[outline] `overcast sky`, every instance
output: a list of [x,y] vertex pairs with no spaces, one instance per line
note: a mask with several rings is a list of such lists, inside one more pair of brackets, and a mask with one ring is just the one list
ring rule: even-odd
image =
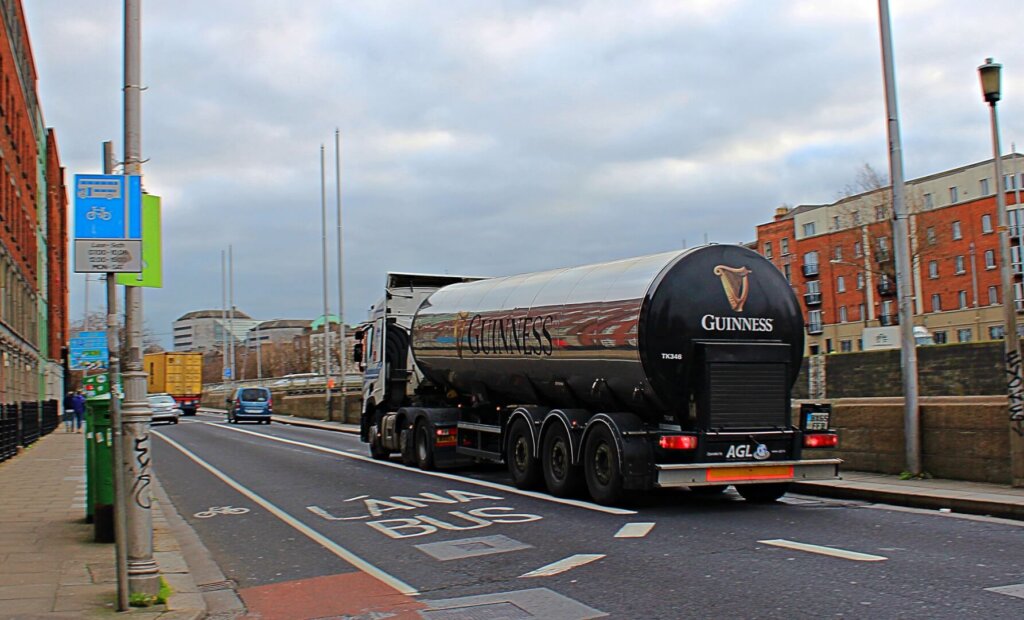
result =
[[[146,189],[164,198],[165,288],[145,291],[146,322],[169,347],[171,322],[186,311],[221,307],[221,249],[234,246],[236,306],[257,318],[311,318],[322,313],[319,147],[327,146],[331,311],[337,312],[334,129],[341,130],[346,322],[359,323],[381,292],[386,270],[501,275],[637,256],[709,241],[727,243],[749,241],[778,205],[832,202],[865,163],[888,170],[877,5],[873,0],[387,1],[178,0],[143,3],[143,152]],[[1004,146],[1024,141],[1024,47],[1018,43],[1024,8],[1020,0],[909,0],[892,2],[893,34],[906,178],[915,178],[992,157],[988,118],[975,69],[990,55],[1004,65],[1000,116]],[[111,139],[122,154],[122,2],[107,0],[29,0],[24,2],[46,124],[55,128],[67,176],[101,171],[101,142]],[[83,312],[84,275],[74,275],[71,316]],[[97,309],[103,287],[93,283],[90,303]]]

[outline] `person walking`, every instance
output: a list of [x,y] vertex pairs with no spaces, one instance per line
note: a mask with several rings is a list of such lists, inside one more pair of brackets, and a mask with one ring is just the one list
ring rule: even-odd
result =
[[74,392],[69,390],[63,399],[63,420],[65,424],[65,432],[73,432],[74,426],[75,413],[74,411],[75,405]]
[[81,434],[85,411],[85,407],[86,399],[79,390],[73,397],[74,401],[74,408],[73,406],[76,432]]

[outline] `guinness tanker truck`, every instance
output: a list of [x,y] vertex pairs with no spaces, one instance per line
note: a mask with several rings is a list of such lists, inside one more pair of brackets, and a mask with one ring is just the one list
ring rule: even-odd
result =
[[487,460],[504,463],[518,488],[544,488],[559,497],[587,491],[597,503],[618,504],[631,492],[661,487],[684,487],[715,494],[732,484],[747,501],[774,501],[784,494],[792,481],[836,478],[839,458],[804,458],[804,449],[836,447],[837,435],[830,427],[828,406],[805,405],[793,416],[790,391],[801,365],[804,341],[802,312],[788,281],[776,267],[756,253],[740,246],[708,246],[592,265],[497,278],[388,273],[385,297],[372,307],[369,320],[357,332],[356,356],[365,370],[360,434],[375,459],[386,459],[399,452],[404,463],[427,470]]

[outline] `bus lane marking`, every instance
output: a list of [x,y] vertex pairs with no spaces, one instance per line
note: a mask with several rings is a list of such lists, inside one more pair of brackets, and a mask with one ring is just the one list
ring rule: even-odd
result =
[[543,577],[556,575],[565,572],[574,568],[588,564],[606,557],[605,554],[576,554],[524,574],[519,577],[522,578]]
[[303,447],[333,455],[352,459],[376,465],[389,467],[405,471],[483,487],[499,491],[533,498],[552,503],[567,505],[612,515],[636,515],[637,511],[600,505],[585,501],[554,497],[543,493],[519,489],[507,485],[435,471],[426,471],[387,461],[376,460],[367,455],[349,453],[345,451],[275,436],[249,430],[205,422],[214,428],[246,434],[281,443]]
[[759,540],[760,543],[789,549],[802,551],[844,559],[856,561],[871,562],[884,561],[888,559],[887,557],[846,550],[838,548],[823,546],[780,539]]
[[[458,505],[478,501],[503,501],[504,497],[451,489],[442,493],[422,492],[416,495],[397,495],[384,499],[362,496],[365,514],[338,515],[320,506],[307,506],[307,510],[328,521],[363,521],[368,526],[392,539],[403,539],[429,535],[442,531],[463,531],[481,529],[492,525],[526,523],[541,520],[543,516],[526,513],[513,513],[514,508],[507,506],[488,506],[476,508],[463,507]],[[413,516],[380,518],[390,511],[416,511],[432,508],[438,505],[447,510],[446,515],[417,514]]]
[[151,434],[160,438],[192,460],[230,487],[266,510],[285,523],[306,536],[349,564],[403,594],[413,597],[419,593],[416,589],[365,560],[326,537],[256,493],[250,490],[213,466],[181,444],[158,431],[151,431]]

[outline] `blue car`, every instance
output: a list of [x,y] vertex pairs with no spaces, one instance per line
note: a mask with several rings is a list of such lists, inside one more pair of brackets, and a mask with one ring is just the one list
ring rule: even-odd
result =
[[236,424],[241,421],[255,421],[259,423],[270,424],[272,412],[272,395],[269,389],[261,387],[244,387],[237,389],[233,397],[227,400],[228,407],[227,418],[229,423]]

